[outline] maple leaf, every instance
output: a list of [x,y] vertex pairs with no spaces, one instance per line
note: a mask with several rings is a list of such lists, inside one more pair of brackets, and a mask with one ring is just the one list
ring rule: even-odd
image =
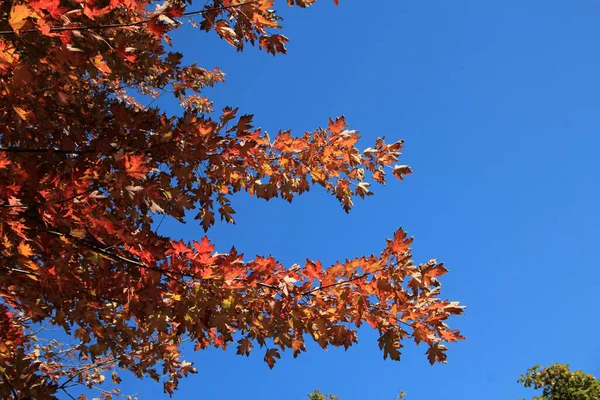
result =
[[0,71],[5,71],[12,66],[12,64],[19,60],[19,55],[16,51],[16,47],[6,42],[0,38]]
[[32,112],[20,106],[14,105],[12,107],[17,114],[22,120],[26,122],[32,118]]
[[404,230],[400,229],[394,233],[393,240],[387,240],[388,246],[394,255],[401,256],[406,253],[410,252],[410,245],[413,241],[413,238],[408,238],[406,233]]
[[10,159],[4,153],[0,153],[0,169],[3,169],[10,165],[11,163]]
[[378,340],[379,344],[379,348],[383,350],[383,356],[385,360],[388,356],[393,360],[400,361],[400,353],[399,349],[401,345],[396,339],[392,331],[389,330],[383,334]]
[[145,165],[145,157],[141,155],[125,155],[125,169],[128,175],[134,178],[139,179],[144,178],[146,174],[150,171],[149,167]]
[[60,6],[60,0],[33,0],[28,3],[34,10],[39,11],[44,11],[50,14],[51,18],[56,18],[61,15],[62,12]]
[[264,48],[268,52],[274,55],[278,53],[285,54],[287,50],[286,51],[285,43],[289,42],[289,39],[282,35],[276,34],[269,36],[262,36],[259,41],[259,47]]
[[168,30],[168,26],[160,21],[158,16],[154,16],[147,24],[147,28],[149,32],[150,32],[157,38],[161,38],[166,34]]
[[271,370],[274,366],[276,362],[276,358],[281,358],[279,351],[276,349],[268,349],[265,355],[264,360],[269,366]]
[[412,170],[409,166],[405,165],[396,165],[394,168],[393,173],[398,179],[403,180],[405,175],[412,173]]
[[35,17],[36,15],[27,5],[23,4],[13,4],[13,5],[10,11],[9,18],[8,22],[12,29],[16,32],[23,30],[25,26],[29,19]]
[[111,70],[103,59],[102,55],[97,55],[97,56],[93,58],[93,62],[96,67],[101,72],[104,74],[108,74],[112,72],[112,70]]
[[448,272],[448,271],[443,265],[443,263],[440,263],[429,269],[425,272],[426,275],[432,277],[438,277],[442,276]]
[[299,340],[293,340],[292,343],[292,348],[294,352],[294,358],[296,358],[302,351],[306,351],[306,349],[303,341]]
[[356,193],[356,194],[362,198],[363,198],[367,195],[373,195],[373,193],[368,189],[369,183],[367,182],[361,182],[357,184]]
[[306,264],[302,272],[307,278],[311,280],[315,279],[320,280],[322,279],[323,275],[322,265],[320,261],[314,262],[310,260],[306,259]]
[[238,341],[239,344],[237,348],[237,354],[249,356],[253,346],[252,342],[247,338],[243,338]]
[[204,236],[200,242],[195,241],[193,242],[193,246],[196,251],[200,256],[204,256],[212,254],[214,250],[215,246],[211,244],[207,236]]
[[436,343],[432,344],[426,352],[429,361],[432,365],[437,362],[446,363],[447,356],[446,353],[447,348],[443,345]]
[[189,249],[181,239],[180,241],[174,242],[176,241],[171,242],[172,247],[174,252],[177,253],[182,253],[180,254],[186,253],[191,250],[189,250]]
[[329,122],[329,126],[328,128],[331,133],[335,134],[339,134],[343,132],[347,125],[345,121],[345,118],[346,117],[342,116],[333,121],[330,117]]
[[18,253],[25,257],[29,257],[33,255],[33,251],[30,245],[26,243],[22,242],[18,245]]
[[211,211],[205,208],[203,208],[197,215],[194,219],[201,219],[202,221],[202,226],[204,230],[204,231],[208,231],[209,228],[215,223],[214,212]]

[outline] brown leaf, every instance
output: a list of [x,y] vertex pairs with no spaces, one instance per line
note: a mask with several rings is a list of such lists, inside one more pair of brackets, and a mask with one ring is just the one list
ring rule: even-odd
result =
[[281,358],[279,351],[276,349],[268,349],[264,358],[265,361],[268,365],[271,370],[274,366],[276,362],[276,358]]

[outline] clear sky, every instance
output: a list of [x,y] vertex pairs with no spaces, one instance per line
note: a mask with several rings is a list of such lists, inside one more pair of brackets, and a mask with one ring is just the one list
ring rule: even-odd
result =
[[[367,148],[379,136],[407,142],[402,161],[416,171],[403,182],[391,180],[386,187],[372,185],[376,196],[355,202],[356,208],[347,216],[334,198],[316,188],[290,205],[277,199],[266,202],[242,195],[232,201],[237,213],[237,226],[217,225],[208,234],[222,253],[234,245],[248,257],[271,254],[288,265],[310,258],[328,263],[378,251],[400,225],[416,238],[412,250],[418,263],[437,257],[451,270],[442,280],[444,296],[468,305],[465,316],[449,320],[452,327],[461,329],[468,340],[449,347],[448,365],[429,366],[423,348],[407,341],[402,362],[384,361],[376,342],[376,331],[360,330],[358,344],[347,351],[332,349],[326,352],[314,345],[296,360],[286,353],[273,371],[268,368],[259,349],[248,358],[236,356],[234,350],[185,351],[186,358],[196,362],[199,374],[183,380],[174,398],[271,400],[302,399],[315,387],[339,395],[342,400],[392,400],[399,390],[406,390],[408,400],[503,400],[534,395],[515,382],[530,365],[559,362],[600,376],[599,268],[600,140],[600,0],[454,1],[441,0],[365,1],[341,0],[337,9],[331,0],[320,0],[311,9],[288,8],[283,0],[275,3],[285,17],[283,33],[291,39],[287,56],[273,57],[250,47],[241,54],[212,35],[186,29],[174,36],[175,47],[204,68],[218,66],[227,73],[226,82],[208,92],[218,105],[239,106],[242,113],[254,113],[257,124],[270,132],[290,128],[298,134],[326,124],[328,118],[345,114],[352,128],[362,131],[361,147]],[[127,379],[122,389],[146,399],[163,399],[162,385]],[[165,222],[160,232],[189,240],[204,236],[198,225]],[[174,113],[177,104],[161,98],[160,105]]]

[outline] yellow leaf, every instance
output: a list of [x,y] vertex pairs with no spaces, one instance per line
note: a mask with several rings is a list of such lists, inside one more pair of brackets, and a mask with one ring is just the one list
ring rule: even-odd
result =
[[112,71],[108,66],[104,60],[103,61],[102,55],[97,55],[93,60],[94,65],[103,73],[108,74],[112,72]]
[[221,305],[222,305],[223,308],[227,310],[231,308],[233,301],[233,296],[231,296],[228,298],[223,300]]
[[17,32],[22,29],[26,22],[28,18],[34,16],[34,14],[30,8],[23,4],[14,4],[10,12],[9,23],[13,30]]
[[23,121],[27,121],[31,115],[31,112],[21,107],[13,105],[13,108],[14,110],[17,114]]
[[8,44],[1,40],[0,41],[0,70],[9,68],[13,63],[19,59],[19,54],[15,52],[15,47]]
[[22,256],[29,257],[32,255],[33,255],[33,251],[30,245],[24,242],[21,242],[18,246],[18,251]]

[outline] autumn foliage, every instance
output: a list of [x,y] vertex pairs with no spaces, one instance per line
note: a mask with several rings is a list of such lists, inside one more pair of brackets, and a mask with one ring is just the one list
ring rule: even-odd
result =
[[[196,349],[233,346],[239,355],[248,355],[259,346],[270,368],[287,349],[297,356],[305,350],[305,339],[311,338],[324,348],[330,345],[348,347],[357,342],[356,329],[364,323],[379,331],[383,356],[398,360],[403,339],[426,343],[430,363],[446,361],[445,344],[463,338],[444,323],[449,316],[462,313],[460,304],[441,299],[439,277],[448,271],[434,260],[420,265],[413,264],[410,252],[411,239],[400,229],[387,241],[381,253],[340,262],[327,268],[317,261],[286,267],[270,256],[248,259],[234,250],[219,254],[206,236],[190,243],[172,240],[156,231],[157,222],[166,215],[182,221],[187,214],[195,217],[206,232],[218,218],[233,224],[235,213],[229,199],[240,190],[262,199],[280,198],[290,201],[316,184],[337,198],[346,212],[352,208],[354,198],[371,195],[369,181],[384,183],[388,174],[402,179],[411,169],[397,163],[403,143],[378,140],[364,152],[356,148],[359,133],[349,129],[344,117],[330,119],[325,128],[299,135],[286,131],[270,136],[253,125],[253,118],[230,107],[216,113],[203,89],[225,80],[222,71],[182,64],[182,54],[169,50],[169,33],[184,23],[213,32],[239,50],[253,44],[272,54],[285,53],[287,38],[279,33],[280,23],[272,1],[213,0],[196,4],[181,0],[16,0],[0,2],[0,253],[0,397],[49,398],[77,383],[96,387],[109,378],[118,384],[120,370],[129,370],[137,376],[163,380],[165,392],[172,393],[181,377],[196,370],[179,354],[182,342],[193,342]],[[178,99],[183,109],[178,116],[166,114],[153,104],[139,105],[134,93],[157,97],[165,93]],[[41,337],[37,331],[46,324],[62,328],[75,339],[75,346]],[[308,7],[315,0],[288,0],[289,5]]]

